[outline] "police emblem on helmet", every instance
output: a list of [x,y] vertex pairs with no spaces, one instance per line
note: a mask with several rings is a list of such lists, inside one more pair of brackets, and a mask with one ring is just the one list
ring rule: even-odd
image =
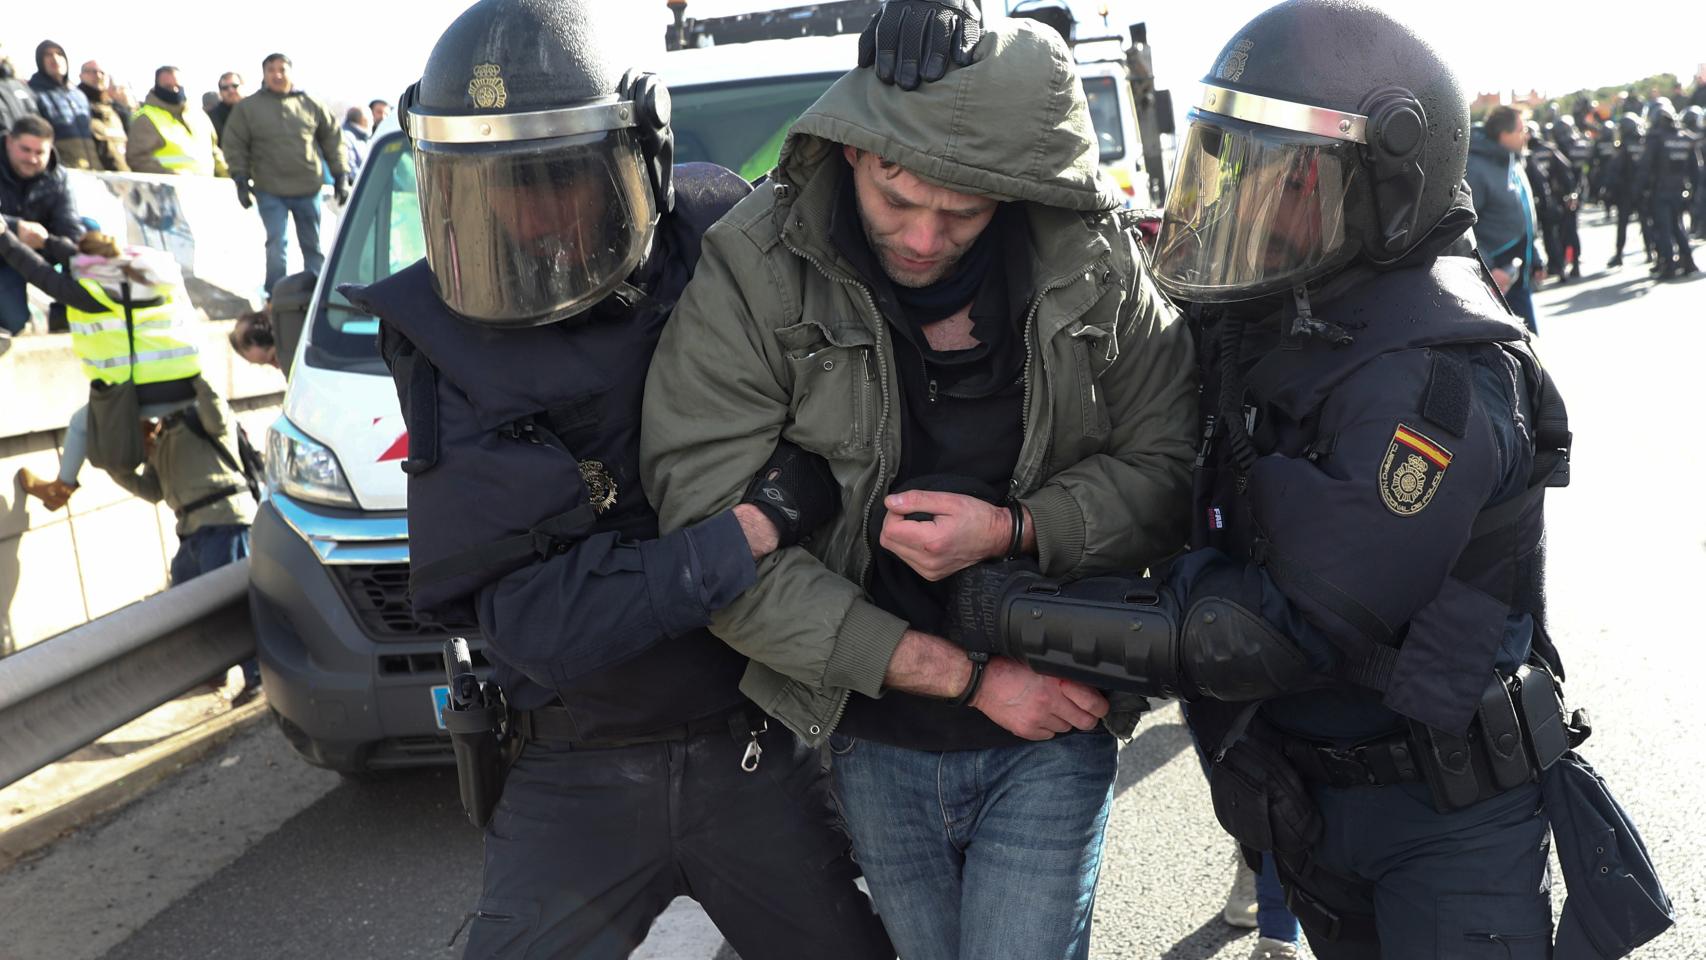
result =
[[475,106],[480,109],[492,109],[505,107],[507,100],[507,90],[500,74],[500,66],[492,63],[485,63],[474,66],[474,76],[468,87],[468,92]]
[[1246,39],[1238,41],[1219,66],[1216,73],[1217,79],[1231,82],[1235,82],[1242,76],[1248,61],[1248,55],[1254,46],[1254,42]]
[[1442,445],[1401,422],[1396,429],[1382,462],[1379,479],[1381,497],[1387,508],[1397,516],[1412,516],[1422,511],[1431,501],[1438,489],[1453,455]]
[[597,513],[603,513],[617,502],[617,484],[602,461],[590,460],[580,460],[579,469],[583,481],[588,489],[588,502]]

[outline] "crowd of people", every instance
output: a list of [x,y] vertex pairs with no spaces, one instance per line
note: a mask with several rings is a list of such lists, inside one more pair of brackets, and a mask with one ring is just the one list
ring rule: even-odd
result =
[[[256,207],[266,233],[264,291],[267,296],[286,270],[291,219],[307,270],[318,272],[323,261],[320,239],[321,198],[327,187],[341,203],[362,163],[371,132],[390,110],[382,98],[348,108],[340,121],[326,105],[295,85],[290,57],[278,52],[263,60],[261,86],[247,91],[240,72],[226,71],[196,107],[191,101],[183,71],[169,64],[155,69],[152,85],[139,102],[130,87],[108,73],[97,59],[84,62],[74,84],[65,46],[46,39],[35,48],[35,73],[23,81],[13,60],[0,48],[0,135],[6,139],[9,162],[0,171],[0,206],[15,233],[59,267],[84,232],[63,172],[69,169],[230,178],[243,208]],[[0,264],[0,338],[22,332],[30,322],[24,286],[15,270]],[[64,241],[48,247],[36,242],[41,233]],[[55,312],[47,318],[47,330],[63,330]]]
[[1549,278],[1560,284],[1581,278],[1583,258],[1578,219],[1583,206],[1598,203],[1617,225],[1614,249],[1606,267],[1621,268],[1630,221],[1637,223],[1648,270],[1658,282],[1686,278],[1700,271],[1691,251],[1692,240],[1706,239],[1706,80],[1689,94],[1677,83],[1667,96],[1654,89],[1645,100],[1630,91],[1610,106],[1582,98],[1567,111],[1553,103],[1526,114],[1513,106],[1495,106],[1473,133],[1468,173],[1478,219],[1474,234],[1512,308],[1536,331],[1532,291]]

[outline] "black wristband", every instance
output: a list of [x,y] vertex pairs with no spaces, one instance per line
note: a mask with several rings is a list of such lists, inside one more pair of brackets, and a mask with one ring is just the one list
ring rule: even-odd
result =
[[1007,505],[1012,521],[1012,534],[1008,550],[1003,559],[1007,561],[1017,560],[1021,556],[1024,538],[1024,507],[1017,501],[1010,501]]
[[980,651],[967,651],[966,655],[972,666],[972,674],[964,690],[952,701],[955,706],[967,706],[975,696],[980,686],[984,671],[990,658],[990,654]]

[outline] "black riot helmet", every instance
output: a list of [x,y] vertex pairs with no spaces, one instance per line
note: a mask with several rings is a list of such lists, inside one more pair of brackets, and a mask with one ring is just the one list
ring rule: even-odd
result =
[[1640,117],[1633,113],[1625,113],[1619,118],[1618,139],[1620,143],[1637,143],[1643,138],[1643,125]]
[[1706,127],[1706,107],[1695,105],[1684,111],[1682,120],[1684,128],[1689,131],[1699,133]]
[[1648,109],[1648,122],[1654,129],[1666,129],[1673,130],[1677,128],[1679,120],[1678,114],[1672,102],[1667,98],[1660,97]]
[[1204,79],[1205,89],[1179,153],[1155,258],[1156,279],[1172,295],[1191,301],[1239,301],[1305,285],[1361,258],[1378,266],[1396,263],[1426,240],[1454,206],[1467,163],[1469,124],[1467,103],[1454,74],[1437,52],[1406,26],[1378,8],[1349,0],[1290,0],[1263,12],[1236,33]]
[[399,100],[400,120],[412,143],[428,261],[438,295],[458,315],[496,326],[528,326],[554,322],[583,312],[619,287],[645,258],[659,214],[673,206],[668,92],[653,75],[625,70],[617,52],[626,44],[614,19],[620,6],[604,0],[482,0],[459,16],[435,45],[422,76]]

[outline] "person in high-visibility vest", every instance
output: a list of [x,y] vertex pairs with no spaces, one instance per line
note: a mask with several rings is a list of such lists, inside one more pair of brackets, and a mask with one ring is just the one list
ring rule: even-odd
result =
[[176,67],[164,66],[155,71],[155,85],[133,117],[125,157],[132,172],[228,177],[225,160],[217,142],[217,135],[207,114],[189,104],[178,81]]
[[[0,259],[66,306],[73,349],[88,380],[117,384],[135,381],[142,418],[161,418],[194,403],[201,368],[198,348],[185,329],[192,309],[177,263],[167,254],[147,248],[120,248],[112,238],[93,230],[79,242],[80,254],[71,260],[69,276],[56,272],[48,262],[0,224]],[[88,406],[74,413],[67,428],[58,477],[50,482],[24,469],[17,474],[25,492],[41,499],[51,511],[63,506],[78,486],[77,478],[88,453]]]

